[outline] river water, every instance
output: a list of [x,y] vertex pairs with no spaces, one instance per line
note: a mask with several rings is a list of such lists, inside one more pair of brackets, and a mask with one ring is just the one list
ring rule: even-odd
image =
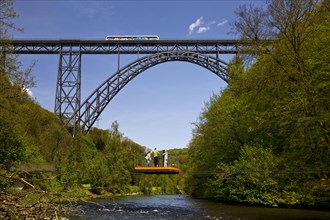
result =
[[125,220],[134,219],[153,220],[182,219],[188,220],[193,219],[232,220],[293,220],[330,219],[330,211],[307,210],[301,209],[270,208],[260,207],[254,207],[234,205],[230,205],[207,200],[196,199],[189,196],[181,195],[162,195],[140,196],[129,196],[110,198],[99,198],[88,202],[80,203],[75,205],[76,211],[68,218],[74,220],[97,220],[116,219]]

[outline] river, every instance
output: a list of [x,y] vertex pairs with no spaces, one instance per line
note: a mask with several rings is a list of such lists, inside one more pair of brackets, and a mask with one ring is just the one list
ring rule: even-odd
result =
[[147,220],[188,219],[237,220],[307,220],[330,219],[330,211],[325,211],[298,209],[278,208],[254,207],[235,205],[230,205],[207,200],[198,199],[183,195],[160,195],[144,196],[141,195],[137,196],[129,196],[110,198],[103,198],[95,199],[89,202],[80,203],[75,205],[76,211],[68,218],[74,220],[93,220],[120,219],[124,220],[135,219]]

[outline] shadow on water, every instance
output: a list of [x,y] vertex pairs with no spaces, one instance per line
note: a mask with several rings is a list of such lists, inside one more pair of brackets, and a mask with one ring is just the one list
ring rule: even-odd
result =
[[99,199],[95,199],[89,202],[80,203],[75,206],[76,209],[69,218],[73,220],[87,220],[94,219],[98,220],[109,219],[148,219],[152,220],[173,219],[211,219],[215,220],[219,219],[228,220],[234,219],[245,220],[291,220],[330,219],[330,212],[326,211],[307,210],[299,209],[267,208],[228,205],[205,200],[195,199],[188,196],[176,195],[155,195],[153,196],[130,196]]

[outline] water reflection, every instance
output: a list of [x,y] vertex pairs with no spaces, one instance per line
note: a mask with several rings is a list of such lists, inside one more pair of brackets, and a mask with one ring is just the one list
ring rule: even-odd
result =
[[288,220],[295,219],[299,220],[322,219],[330,219],[330,212],[324,211],[307,210],[299,209],[290,209],[268,208],[252,207],[227,205],[206,200],[195,199],[188,196],[176,195],[156,195],[152,196],[133,196],[99,199],[88,202],[81,203],[76,205],[76,210],[69,218],[74,220],[105,219],[148,219],[153,220],[158,219],[162,220],[169,219],[197,219],[230,220],[234,219],[238,220]]

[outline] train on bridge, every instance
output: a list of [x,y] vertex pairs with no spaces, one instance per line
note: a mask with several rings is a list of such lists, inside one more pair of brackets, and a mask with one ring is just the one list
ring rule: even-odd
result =
[[110,35],[106,37],[106,40],[126,40],[124,41],[129,40],[159,40],[159,37],[156,35]]

